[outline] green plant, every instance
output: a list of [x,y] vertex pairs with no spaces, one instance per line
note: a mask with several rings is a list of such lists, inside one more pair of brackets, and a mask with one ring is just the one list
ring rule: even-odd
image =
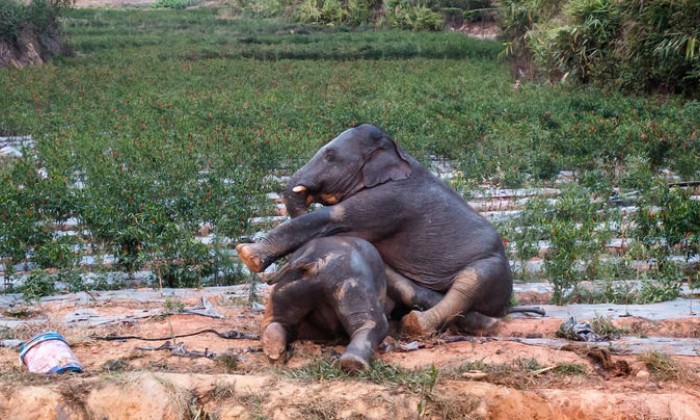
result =
[[[223,353],[218,355],[216,359],[216,364],[224,369],[225,373],[231,373],[240,370],[240,359],[237,355],[229,353]],[[222,398],[229,393],[233,394],[233,389],[229,390],[217,386],[215,393],[217,398]]]
[[[530,198],[519,220],[498,223],[514,262],[545,255],[556,226],[561,237],[556,245],[572,251],[551,255],[549,272],[516,270],[518,279],[544,279],[556,272],[565,273],[570,260],[582,270],[570,270],[573,285],[584,279],[629,279],[680,283],[689,267],[681,256],[694,257],[693,205],[680,197],[665,197],[668,170],[683,180],[697,179],[699,165],[698,102],[671,95],[660,97],[626,96],[591,85],[574,89],[524,82],[515,94],[508,69],[498,58],[499,42],[470,39],[454,32],[402,32],[361,25],[349,32],[345,25],[302,26],[283,17],[266,19],[221,19],[218,9],[192,8],[181,11],[66,9],[61,16],[64,31],[80,56],[58,60],[50,69],[0,72],[0,86],[9,86],[0,97],[0,131],[9,135],[31,135],[36,146],[25,151],[25,158],[0,157],[0,251],[7,288],[32,264],[43,270],[58,265],[57,278],[82,271],[85,282],[76,281],[73,289],[122,287],[126,278],[114,270],[132,271],[132,287],[138,270],[151,270],[149,281],[173,286],[227,284],[246,280],[229,245],[275,225],[252,224],[252,216],[277,214],[266,193],[283,189],[278,177],[292,173],[334,134],[360,122],[373,122],[395,137],[402,147],[426,165],[436,158],[449,161],[459,172],[452,185],[472,201],[476,186],[550,187],[564,169],[582,188],[580,193],[567,192],[563,205],[555,205],[553,196]],[[627,255],[605,259],[603,238],[614,235],[627,239],[631,247]],[[625,295],[625,283],[611,282],[609,291],[589,297],[603,301],[604,294],[631,304],[637,297]],[[623,201],[642,210],[626,216],[609,205],[613,192]],[[75,240],[57,240],[54,229],[73,231]],[[512,201],[517,211],[524,205],[519,197]],[[212,237],[199,232],[206,224]],[[77,226],[62,226],[69,217]],[[73,265],[93,259],[87,266]]]
[[429,370],[429,378],[426,382],[422,384],[420,394],[420,400],[418,404],[417,409],[419,417],[425,417],[429,416],[429,405],[433,400],[433,391],[438,379],[439,373],[438,369],[432,363]]
[[649,370],[652,375],[658,380],[670,380],[677,379],[681,376],[681,371],[678,365],[668,354],[658,351],[652,351],[641,354],[639,358]]
[[384,6],[386,19],[392,27],[400,29],[416,31],[435,31],[442,30],[444,23],[442,15],[431,10],[425,3],[420,0],[387,0]]
[[192,0],[156,0],[152,5],[153,8],[168,8],[177,10],[181,10],[187,8],[192,4]]
[[39,300],[41,297],[53,295],[57,292],[54,281],[54,277],[40,270],[36,270],[31,272],[22,285],[17,288],[27,302],[32,301]]
[[575,375],[573,376],[586,375],[587,373],[587,369],[585,365],[580,363],[561,363],[556,365],[554,371],[563,375]]
[[700,11],[698,3],[691,0],[669,2],[665,0],[569,0],[562,2],[535,0],[508,0],[502,3],[502,20],[507,40],[506,53],[518,60],[533,58],[541,69],[558,79],[565,74],[584,83],[594,82],[636,91],[656,90],[660,88],[695,95],[699,92],[700,63],[697,59],[700,54],[700,34],[695,17]]
[[230,3],[235,11],[241,12],[246,16],[267,18],[279,16],[292,6],[293,1],[279,0],[232,0],[228,2]]
[[0,4],[0,40],[14,42],[19,34],[21,25],[24,20],[25,10],[21,2],[17,0],[3,0]]
[[620,328],[616,327],[609,318],[597,316],[591,320],[591,327],[594,332],[602,336],[607,336],[618,335],[622,332]]
[[168,296],[164,302],[163,307],[166,312],[183,312],[185,308],[184,303],[178,299]]

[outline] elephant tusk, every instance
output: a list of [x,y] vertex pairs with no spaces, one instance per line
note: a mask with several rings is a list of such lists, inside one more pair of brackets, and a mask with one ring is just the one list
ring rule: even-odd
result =
[[303,192],[307,190],[307,187],[306,187],[302,185],[296,185],[292,190],[293,192],[298,193]]

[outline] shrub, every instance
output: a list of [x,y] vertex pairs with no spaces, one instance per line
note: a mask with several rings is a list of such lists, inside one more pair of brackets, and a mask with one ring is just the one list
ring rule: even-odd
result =
[[187,8],[192,4],[191,0],[156,0],[152,5],[153,8],[168,8],[177,10],[181,10]]
[[261,17],[265,18],[278,16],[284,13],[287,8],[291,7],[293,0],[232,0],[229,2],[235,11],[253,17]]
[[421,31],[438,31],[443,29],[444,25],[444,21],[442,15],[431,10],[425,2],[420,0],[387,0],[385,3],[385,15],[391,27],[404,30]]
[[0,40],[14,42],[19,34],[20,26],[25,20],[25,6],[17,0],[2,0],[0,3]]
[[357,26],[371,22],[373,17],[372,12],[375,6],[373,0],[350,0],[346,1],[334,0],[304,0],[296,10],[295,14],[296,18],[305,23],[315,23],[327,25],[338,24],[344,24],[352,26]]
[[517,59],[533,57],[539,69],[548,73],[555,72],[560,76],[568,73],[570,77],[583,83],[594,82],[636,91],[669,91],[695,95],[700,94],[700,26],[697,21],[700,11],[700,2],[693,0],[682,0],[670,2],[666,0],[569,0],[562,2],[531,0],[504,0],[501,10],[502,22],[507,41],[505,53]]

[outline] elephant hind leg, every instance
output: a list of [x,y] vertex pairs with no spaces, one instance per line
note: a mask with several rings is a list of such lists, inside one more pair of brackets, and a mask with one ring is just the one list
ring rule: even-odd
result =
[[459,273],[444,298],[436,305],[426,311],[422,311],[413,310],[402,319],[401,332],[406,335],[419,337],[431,335],[439,329],[453,317],[458,315],[461,312],[469,309],[474,300],[474,291],[478,288],[479,282],[477,274],[474,270],[466,270]]
[[489,328],[476,328],[480,330],[493,328],[494,324],[491,317],[486,315],[495,315],[499,316],[505,313],[508,301],[512,292],[512,279],[507,260],[501,257],[492,257],[477,262],[467,267],[456,275],[450,288],[440,302],[426,311],[412,311],[402,319],[402,334],[413,336],[426,336],[432,334],[457,317],[461,314],[465,315],[464,321],[469,330],[480,325]]

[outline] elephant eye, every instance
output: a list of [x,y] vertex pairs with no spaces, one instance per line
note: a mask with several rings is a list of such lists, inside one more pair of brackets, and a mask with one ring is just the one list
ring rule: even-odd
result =
[[336,159],[335,151],[332,149],[328,149],[324,151],[324,160],[327,162],[334,162]]

